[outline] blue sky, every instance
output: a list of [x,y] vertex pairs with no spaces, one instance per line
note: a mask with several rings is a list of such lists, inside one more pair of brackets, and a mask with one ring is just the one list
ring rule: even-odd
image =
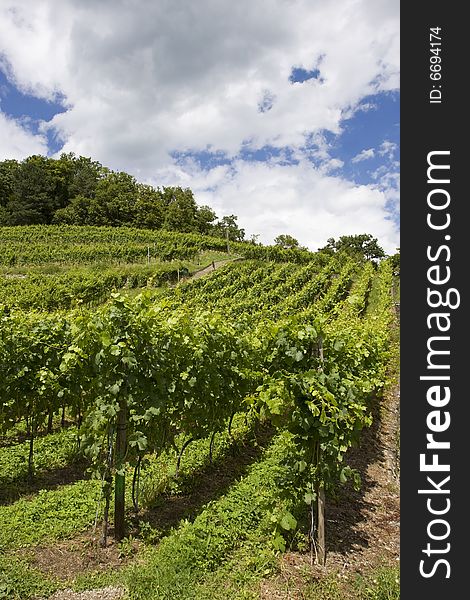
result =
[[[344,177],[359,184],[367,185],[376,183],[374,175],[380,167],[396,170],[391,163],[390,154],[381,150],[381,146],[385,141],[394,144],[392,160],[399,162],[399,92],[370,95],[364,98],[358,108],[351,117],[343,120],[341,133],[336,135],[326,131],[322,132],[330,148],[331,156],[340,160],[344,165],[338,169]],[[41,123],[50,121],[55,115],[66,112],[66,108],[60,100],[44,100],[18,90],[14,83],[10,82],[5,74],[0,69],[0,107],[3,113],[12,119],[25,120],[28,128],[37,135]],[[264,146],[259,149],[242,148],[239,155],[243,160],[265,162],[282,156],[286,164],[298,164],[299,159],[289,152],[289,148],[278,148],[271,146]],[[229,165],[231,161],[224,152],[219,153],[206,150],[198,152],[174,153],[175,159],[192,158],[198,162],[203,170],[208,170],[219,165]],[[289,81],[301,83],[312,78],[318,79],[321,75],[318,69],[307,70],[293,67]],[[50,129],[47,133],[48,156],[52,156],[61,151],[64,142],[56,137]],[[362,160],[357,160],[362,151],[366,153]],[[317,162],[313,157],[313,165]]]
[[18,119],[25,117],[30,118],[34,124],[36,132],[38,122],[43,120],[48,121],[55,115],[66,110],[58,101],[47,101],[30,94],[24,93],[17,88],[14,83],[10,82],[4,72],[0,68],[0,106],[3,112],[13,118]]
[[368,184],[374,180],[373,174],[382,166],[395,170],[392,163],[399,160],[399,143],[400,139],[399,122],[399,93],[387,93],[386,94],[374,95],[364,98],[362,106],[372,105],[365,110],[360,109],[356,111],[352,117],[343,121],[343,133],[333,143],[333,148],[337,148],[339,157],[344,161],[343,173],[349,179],[361,184]]
[[338,0],[334,2],[294,0],[288,4],[267,0],[269,11],[245,0],[238,3],[201,1],[197,11],[190,5],[154,5],[142,0],[142,11],[134,10],[123,0],[93,6],[65,0],[59,6],[50,0],[37,4],[6,0],[0,7],[0,159],[40,153],[53,156],[63,151],[89,156],[116,170],[125,170],[154,185],[180,185],[192,188],[199,204],[210,204],[218,214],[237,214],[248,235],[258,234],[265,243],[281,233],[289,233],[314,250],[329,238],[352,233],[373,233],[390,253],[399,245],[399,3],[394,0]]
[[[50,121],[55,115],[66,111],[63,105],[57,100],[52,100],[48,101],[23,92],[18,89],[15,84],[9,81],[6,75],[0,68],[0,109],[4,114],[12,119],[22,122],[25,128],[29,130],[34,134],[38,134],[41,123]],[[63,145],[61,141],[56,139],[53,131],[47,131],[47,154],[51,156],[60,150]]]

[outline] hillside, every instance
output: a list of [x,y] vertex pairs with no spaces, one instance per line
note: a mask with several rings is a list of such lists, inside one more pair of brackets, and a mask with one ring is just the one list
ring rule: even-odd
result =
[[[302,598],[342,598],[361,599],[398,598],[396,559],[398,538],[396,481],[383,459],[396,449],[396,390],[397,336],[392,293],[394,278],[391,260],[375,263],[351,257],[231,242],[229,255],[224,240],[204,236],[122,228],[30,226],[0,229],[2,252],[0,344],[1,443],[0,448],[0,598],[72,598],[60,590],[108,589],[83,598],[110,598],[124,594],[133,599]],[[226,263],[198,277],[190,277],[214,261]]]

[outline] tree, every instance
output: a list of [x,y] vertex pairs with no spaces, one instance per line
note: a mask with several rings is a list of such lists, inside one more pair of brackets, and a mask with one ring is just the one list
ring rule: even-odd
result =
[[63,153],[58,160],[39,155],[31,156],[20,162],[13,160],[0,161],[0,225],[56,224],[114,226],[129,226],[219,236],[234,241],[243,241],[246,232],[236,224],[236,215],[225,216],[220,221],[212,208],[208,206],[198,206],[190,188],[172,187],[155,188],[150,185],[138,183],[133,176],[125,172],[114,172],[88,157],[78,156],[73,153]]
[[286,234],[281,234],[274,239],[274,244],[281,247],[285,249],[298,248],[299,244],[298,240],[290,235]]
[[89,158],[81,156],[77,157],[72,153],[61,155],[60,160],[71,164],[72,175],[68,190],[68,197],[73,198],[80,196],[91,198],[95,196],[97,182],[108,174],[109,170],[101,165],[98,161],[93,161]]
[[209,234],[213,231],[214,227],[214,223],[217,218],[215,211],[207,205],[203,205],[197,209],[196,217],[197,227],[198,232],[202,234]]
[[66,205],[67,197],[67,190],[68,174],[66,165],[39,155],[34,155],[24,160],[15,171],[9,200],[6,206],[11,215],[10,225],[19,225],[33,223],[51,223],[54,211]]
[[160,229],[163,225],[165,216],[164,213],[164,205],[162,199],[161,194],[150,185],[141,184],[137,184],[137,198],[134,211],[133,225],[140,228],[155,229]]
[[238,227],[237,221],[238,217],[235,215],[228,215],[230,216],[225,216],[217,223],[215,228],[216,234],[220,237],[228,237],[229,240],[234,241],[243,241],[245,236],[245,230]]
[[361,234],[359,235],[353,235],[341,236],[337,241],[333,238],[329,238],[325,247],[320,249],[320,251],[330,254],[338,252],[342,252],[350,255],[359,256],[367,260],[380,259],[385,257],[385,252],[378,244],[378,240],[369,234]]
[[0,226],[8,225],[10,220],[11,215],[10,213],[4,206],[0,205]]
[[192,191],[189,188],[183,189],[179,187],[164,187],[162,193],[162,197],[165,208],[165,212],[164,229],[172,231],[187,232],[193,232],[197,230],[197,223],[196,219],[197,209],[197,205],[194,199]]
[[80,225],[102,225],[105,221],[104,211],[98,200],[94,198],[85,197],[80,195],[72,199],[70,203],[64,208],[57,210],[54,215],[53,220],[53,224]]
[[0,206],[5,207],[10,200],[13,193],[15,177],[16,172],[19,168],[19,163],[15,160],[6,160],[1,162],[0,163]]
[[124,172],[111,172],[105,177],[99,180],[96,187],[95,197],[103,212],[103,220],[102,225],[109,225],[113,226],[128,225],[132,222],[137,198],[137,183],[134,177]]
[[78,197],[93,198],[97,182],[109,171],[98,163],[84,157],[76,158],[74,153],[60,155],[60,159],[53,159],[38,155],[31,156],[20,162],[8,160],[0,163],[0,206],[4,207],[1,218],[1,223],[13,225],[20,224],[63,222],[65,218],[70,222],[71,214],[59,215],[55,220],[55,213],[64,209],[70,204],[71,199]]

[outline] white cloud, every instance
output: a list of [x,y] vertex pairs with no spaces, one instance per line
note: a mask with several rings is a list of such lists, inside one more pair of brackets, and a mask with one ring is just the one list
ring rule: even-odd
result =
[[293,235],[303,244],[314,250],[325,245],[328,238],[351,234],[370,233],[377,238],[387,252],[394,253],[399,241],[396,226],[388,217],[386,206],[389,197],[386,192],[378,187],[353,184],[340,177],[326,176],[305,160],[296,165],[281,165],[274,162],[249,162],[237,160],[231,165],[218,166],[208,171],[201,171],[192,160],[179,167],[172,166],[156,174],[156,181],[169,185],[191,186],[201,204],[209,204],[221,215],[234,213],[238,215],[240,225],[245,228],[248,236],[259,233],[261,242],[272,243],[277,234],[286,233]]
[[42,135],[35,135],[16,121],[9,118],[0,111],[0,160],[7,159],[21,159],[27,156],[35,154],[47,154],[47,140]]
[[[177,170],[194,190],[199,176],[176,165],[171,153],[203,150],[220,151],[237,160],[242,145],[255,149],[268,144],[281,149],[288,147],[300,161],[306,156],[306,139],[320,139],[322,129],[340,134],[344,117],[349,116],[367,95],[399,88],[399,0],[243,0],[236,1],[202,0],[194,4],[185,0],[60,0],[0,0],[0,63],[20,89],[49,100],[61,94],[67,110],[41,126],[44,133],[51,127],[64,138],[64,151],[90,156],[115,169],[124,169],[143,179],[154,179],[159,172]],[[206,178],[229,177],[217,183],[219,196],[211,196],[212,205],[223,204],[227,212],[249,216],[254,207],[248,189],[257,189],[257,204],[267,211],[271,203],[261,202],[261,189],[275,190],[276,208],[254,222],[267,238],[291,218],[312,213],[303,200],[310,184],[320,193],[333,188],[354,203],[359,198],[378,198],[377,193],[328,176],[341,166],[320,143],[317,157],[323,160],[318,172],[307,166],[290,169],[281,165],[249,165],[237,162],[234,171],[212,170]],[[323,206],[320,195],[310,204],[315,207],[313,231],[337,229],[331,225],[332,213],[347,229],[352,223]],[[293,86],[288,80],[293,65],[307,69],[319,66],[322,82],[314,79]],[[365,222],[358,229],[365,231],[385,216],[374,203],[362,205]],[[293,220],[301,238],[307,239],[308,224]],[[201,191],[196,200],[209,201],[208,193]],[[383,224],[385,235],[390,236],[389,223]],[[275,179],[270,186],[268,174]],[[287,184],[285,195],[280,189]]]
[[355,163],[374,158],[375,154],[375,152],[373,148],[368,148],[370,149],[365,149],[363,150],[351,159],[351,163]]
[[398,145],[395,143],[388,141],[390,140],[385,140],[380,146],[378,151],[380,156],[386,156],[390,159],[393,159],[395,153],[398,149]]
[[[52,125],[58,128],[66,141],[65,149],[96,155],[109,165],[143,165],[147,170],[168,160],[168,151],[199,149],[209,146],[236,155],[243,141],[250,140],[255,148],[268,143],[278,146],[303,145],[305,133],[325,128],[338,133],[343,112],[358,103],[365,94],[398,87],[398,3],[382,0],[345,1],[277,0],[225,2],[206,0],[192,4],[184,0],[151,2],[118,0],[99,2],[76,0],[1,1],[0,8],[0,37],[5,61],[20,88],[49,99],[62,91],[70,108],[53,119]],[[314,79],[294,86],[287,81],[293,64],[311,68],[321,55],[322,85]],[[274,102],[271,109],[261,113],[258,108],[267,92]]]

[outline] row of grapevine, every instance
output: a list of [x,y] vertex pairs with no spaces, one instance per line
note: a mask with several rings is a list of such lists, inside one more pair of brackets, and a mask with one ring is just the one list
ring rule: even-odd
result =
[[13,276],[9,275],[0,276],[0,304],[10,308],[15,307],[24,310],[32,309],[45,310],[67,309],[85,305],[100,303],[109,298],[111,292],[123,288],[129,289],[146,287],[151,288],[158,287],[171,282],[177,282],[180,274],[184,272],[184,267],[182,263],[165,263],[148,265],[126,265],[98,270],[82,267],[51,274],[37,273],[32,272],[26,275]]
[[33,242],[25,246],[16,246],[3,243],[2,248],[1,264],[10,267],[29,265],[53,264],[58,265],[76,265],[102,263],[120,264],[125,263],[144,263],[150,260],[158,261],[186,260],[195,258],[204,247],[197,245],[190,245],[173,242],[156,243],[149,241],[145,243],[138,244],[131,242],[121,243],[117,242],[109,243],[79,243],[68,245],[64,243],[59,245],[52,242]]
[[321,269],[314,261],[304,266],[290,263],[280,265],[258,261],[247,261],[227,265],[207,279],[201,279],[179,288],[175,293],[167,296],[170,303],[176,308],[181,304],[196,310],[203,305],[222,312],[230,318],[263,318],[268,316],[275,319],[305,310],[320,312],[329,311],[337,302],[345,297],[358,269],[358,263],[347,262],[343,265],[332,260]]
[[[119,228],[83,226],[82,227],[31,225],[32,226],[0,227],[0,244],[2,251],[0,257],[0,265],[10,266],[49,264],[77,264],[101,262],[144,262],[149,255],[155,260],[183,260],[193,258],[203,251],[207,250],[227,252],[227,242],[223,239],[197,234],[135,229],[125,227]],[[316,255],[308,250],[284,249],[278,246],[262,246],[244,242],[230,242],[230,252],[248,258],[280,262],[307,263]]]
[[[297,451],[290,459],[291,474],[284,483],[294,494],[298,503],[304,502],[310,506],[311,516],[310,538],[320,563],[324,564],[326,552],[324,513],[326,491],[334,491],[338,484],[352,478],[356,488],[360,485],[359,475],[343,462],[345,454],[350,447],[358,443],[361,430],[372,423],[369,400],[383,388],[386,378],[390,327],[393,316],[391,302],[392,266],[386,262],[381,265],[377,278],[379,286],[378,299],[374,312],[363,319],[364,310],[372,281],[372,267],[366,267],[361,277],[355,283],[353,292],[345,302],[339,304],[334,318],[318,313],[303,330],[288,330],[292,337],[282,328],[264,351],[271,374],[256,391],[251,400],[259,414],[266,416],[281,430],[292,432]],[[292,361],[286,365],[285,355]]]
[[[183,305],[176,309],[167,299],[157,303],[149,295],[130,300],[116,295],[111,302],[96,310],[79,314],[2,314],[0,329],[0,367],[4,376],[0,384],[1,426],[6,429],[21,418],[27,418],[32,448],[35,431],[48,414],[66,404],[82,422],[82,440],[104,484],[108,508],[111,482],[114,476],[116,536],[123,536],[124,478],[128,466],[138,469],[147,452],[158,453],[173,443],[176,436],[183,434],[187,440],[208,436],[226,426],[235,412],[248,409],[269,417],[276,426],[289,429],[296,437],[299,451],[295,462],[296,476],[303,472],[304,488],[299,487],[308,503],[318,500],[320,491],[334,486],[351,474],[341,463],[345,452],[357,439],[360,429],[369,423],[367,397],[383,384],[389,316],[386,290],[390,277],[385,262],[379,275],[383,285],[378,308],[371,317],[361,318],[372,271],[369,266],[354,284],[356,298],[351,302],[344,300],[354,269],[347,264],[319,302],[324,311],[331,311],[333,303],[341,301],[344,308],[332,317],[318,309],[314,315],[298,314],[276,322],[260,317],[249,328],[240,321],[229,322],[223,312],[199,310],[198,314]],[[274,273],[282,286],[288,274],[281,268]]]

